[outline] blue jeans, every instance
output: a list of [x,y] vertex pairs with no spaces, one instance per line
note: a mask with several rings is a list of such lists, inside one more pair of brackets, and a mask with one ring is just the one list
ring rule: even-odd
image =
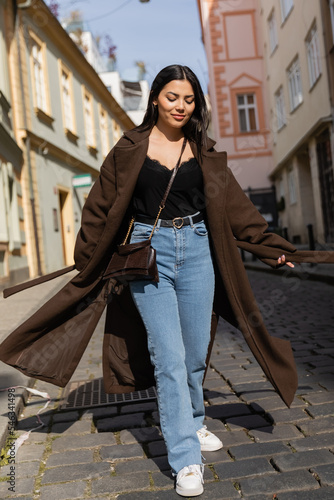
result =
[[[152,238],[152,245],[156,250],[159,275],[159,283],[140,281],[130,283],[131,293],[147,331],[148,347],[155,374],[161,428],[167,448],[169,463],[174,474],[189,464],[202,464],[200,446],[196,431],[202,427],[205,413],[202,385],[210,334],[214,289],[214,273],[207,229],[204,221],[177,228],[160,227],[160,220]],[[141,241],[148,238],[152,229],[152,225],[135,222],[131,242]]]

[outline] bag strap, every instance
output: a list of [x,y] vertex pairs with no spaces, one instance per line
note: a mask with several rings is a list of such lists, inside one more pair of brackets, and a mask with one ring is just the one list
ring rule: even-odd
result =
[[[150,240],[152,237],[162,211],[165,207],[165,204],[176,175],[180,165],[182,156],[186,146],[187,140],[185,136],[183,142],[181,149],[180,155],[178,159],[177,163],[174,169],[161,202],[160,202],[159,206],[159,210],[152,230],[150,235],[148,239]],[[123,242],[121,245],[125,245],[130,233],[133,224],[135,220],[134,215],[131,219],[129,227],[127,233]]]

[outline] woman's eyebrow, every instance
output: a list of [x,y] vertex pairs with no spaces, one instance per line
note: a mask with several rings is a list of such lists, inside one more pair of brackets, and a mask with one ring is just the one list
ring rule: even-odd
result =
[[[171,91],[168,91],[167,94],[171,94],[175,96],[175,97],[179,97],[179,94],[175,93]],[[185,98],[195,97],[194,96],[194,94],[190,94],[192,95],[186,95]]]

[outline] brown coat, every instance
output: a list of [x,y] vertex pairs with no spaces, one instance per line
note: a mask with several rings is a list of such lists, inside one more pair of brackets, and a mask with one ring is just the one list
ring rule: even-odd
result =
[[[100,175],[92,188],[83,210],[82,223],[75,246],[75,266],[79,273],[45,304],[6,338],[0,346],[0,359],[26,374],[63,387],[70,379],[87,345],[105,306],[108,302],[103,349],[103,374],[106,392],[128,392],[154,385],[153,373],[146,345],[146,332],[129,293],[128,287],[117,287],[113,280],[103,280],[103,274],[116,244],[120,242],[128,223],[130,203],[139,172],[147,152],[149,132],[130,131],[126,133],[111,151],[102,165]],[[277,258],[284,252],[288,259],[297,262],[318,260],[324,256],[327,262],[334,262],[334,252],[297,252],[291,244],[275,234],[264,233],[268,225],[241,189],[227,165],[226,152],[215,152],[211,140],[208,149],[202,151],[200,162],[203,173],[206,210],[216,273],[216,283],[212,329],[212,340],[219,315],[241,330],[251,350],[268,378],[287,405],[291,405],[297,385],[297,375],[290,342],[268,335],[256,303],[237,246],[252,252],[268,264],[276,267]],[[8,290],[5,296],[73,269],[71,267]],[[192,142],[193,153],[197,156],[196,146]]]

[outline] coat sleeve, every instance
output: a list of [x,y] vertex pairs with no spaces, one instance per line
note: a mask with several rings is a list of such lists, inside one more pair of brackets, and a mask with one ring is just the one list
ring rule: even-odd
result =
[[[285,252],[295,252],[296,248],[286,240],[280,236],[274,233],[267,232],[268,224],[244,192],[235,178],[231,170],[228,167],[228,181],[226,203],[226,211],[230,226],[232,230],[233,234],[237,241],[243,241],[254,245],[254,250],[257,245],[268,247],[272,247],[281,249],[283,254]],[[268,258],[261,258],[262,261],[272,267],[279,267],[276,259]]]
[[114,147],[109,153],[102,164],[99,176],[92,187],[82,210],[81,227],[77,236],[74,251],[74,255],[75,267],[80,271],[84,268],[99,240],[103,232],[105,225],[108,213],[114,202],[116,197],[116,176],[114,156]]

